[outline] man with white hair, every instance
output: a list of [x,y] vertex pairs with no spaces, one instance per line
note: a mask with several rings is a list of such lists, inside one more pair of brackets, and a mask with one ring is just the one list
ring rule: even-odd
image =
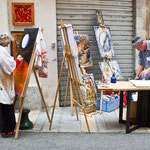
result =
[[13,71],[23,58],[19,55],[14,61],[14,59],[8,52],[5,47],[9,47],[8,46],[11,40],[9,34],[5,33],[1,34],[0,35],[0,132],[2,137],[7,137],[11,136],[15,134],[15,132],[14,132],[16,124],[14,110],[13,104],[15,96],[14,84],[13,73],[12,73]]
[[139,55],[137,56],[139,56],[138,61],[139,64],[136,76],[135,78],[136,80],[142,78],[146,78],[144,79],[149,80],[150,78],[150,40],[142,40],[140,37],[136,36],[138,37],[134,37],[131,42],[132,42],[132,46],[138,50],[139,51]]

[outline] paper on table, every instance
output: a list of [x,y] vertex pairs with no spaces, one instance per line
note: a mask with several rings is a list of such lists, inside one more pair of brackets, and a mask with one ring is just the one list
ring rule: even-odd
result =
[[128,80],[137,87],[150,87],[150,80]]

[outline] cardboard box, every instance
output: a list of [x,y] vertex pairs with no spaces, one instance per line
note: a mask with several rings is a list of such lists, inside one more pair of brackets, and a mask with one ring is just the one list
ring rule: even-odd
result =
[[137,106],[137,101],[131,101],[130,106],[130,122],[136,122],[136,118]]

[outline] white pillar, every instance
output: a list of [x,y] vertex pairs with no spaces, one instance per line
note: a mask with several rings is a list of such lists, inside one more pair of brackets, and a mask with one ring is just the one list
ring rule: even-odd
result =
[[[146,0],[136,0],[136,36],[140,36],[142,39],[146,39]],[[135,57],[136,55],[135,59],[136,57],[135,62],[135,70],[137,70],[138,62],[138,52],[136,49],[135,54],[136,52]]]
[[7,0],[0,0],[0,33],[3,32],[8,32],[9,31],[8,26],[8,12],[7,8],[8,4],[7,6]]

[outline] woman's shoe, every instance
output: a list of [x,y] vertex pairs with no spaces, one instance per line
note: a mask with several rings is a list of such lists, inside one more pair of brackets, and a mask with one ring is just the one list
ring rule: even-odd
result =
[[13,132],[5,133],[1,133],[1,137],[9,137],[15,135],[16,133],[14,130]]

